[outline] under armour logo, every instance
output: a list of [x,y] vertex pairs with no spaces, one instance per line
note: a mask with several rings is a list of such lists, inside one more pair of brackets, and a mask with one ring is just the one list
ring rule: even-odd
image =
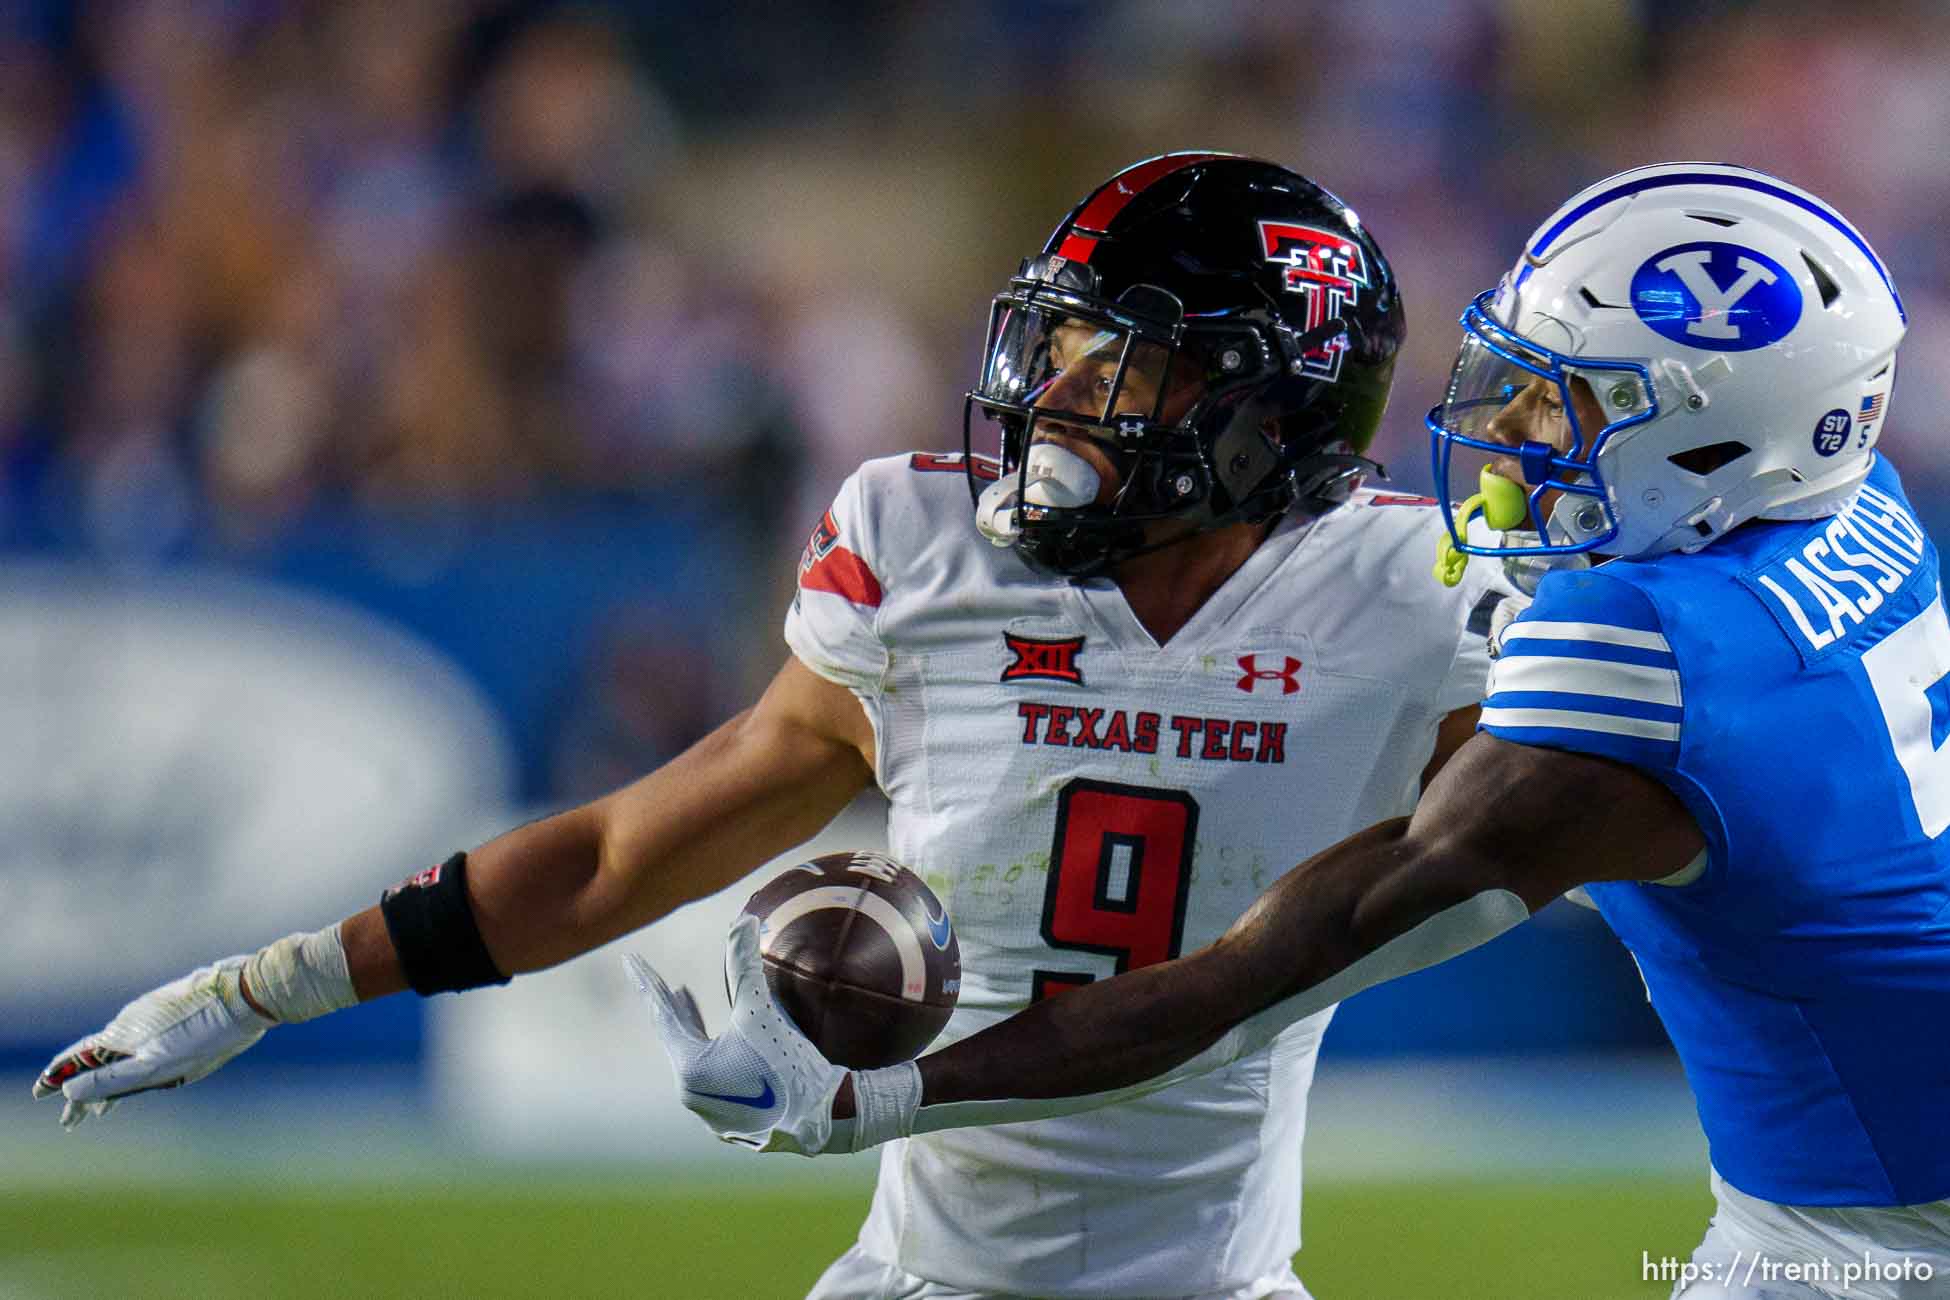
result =
[[1279,668],[1260,667],[1258,654],[1247,654],[1238,659],[1238,665],[1243,674],[1236,683],[1237,689],[1250,693],[1256,691],[1260,682],[1280,682],[1281,695],[1289,695],[1300,690],[1297,675],[1302,665],[1300,660],[1289,655],[1283,657],[1283,666]]

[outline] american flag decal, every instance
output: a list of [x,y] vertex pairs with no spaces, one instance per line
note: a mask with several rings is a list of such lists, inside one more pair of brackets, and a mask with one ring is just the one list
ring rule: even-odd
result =
[[1882,411],[1886,394],[1878,393],[1862,399],[1859,411],[1859,420],[1866,422],[1878,419]]

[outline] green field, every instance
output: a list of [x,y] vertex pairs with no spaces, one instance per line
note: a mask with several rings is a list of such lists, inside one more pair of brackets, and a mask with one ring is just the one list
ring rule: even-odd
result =
[[[0,1191],[0,1297],[13,1300],[114,1296],[127,1300],[274,1300],[332,1297],[492,1300],[537,1297],[795,1298],[852,1239],[867,1197],[863,1186],[841,1195],[797,1188],[772,1193],[732,1187],[637,1192],[608,1178],[586,1187],[555,1176],[519,1183],[504,1176],[491,1186],[430,1182],[305,1193],[262,1180],[217,1188],[101,1192],[69,1187]],[[1309,1186],[1301,1274],[1320,1300],[1659,1297],[1670,1287],[1641,1281],[1641,1254],[1686,1256],[1702,1232],[1711,1206],[1702,1178],[1610,1181],[1353,1183]]]

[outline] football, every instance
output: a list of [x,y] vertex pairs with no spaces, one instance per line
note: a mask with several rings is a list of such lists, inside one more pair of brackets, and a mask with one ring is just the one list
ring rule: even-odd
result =
[[913,1059],[933,1041],[952,1014],[958,997],[961,972],[958,941],[941,903],[915,872],[883,855],[842,851],[795,864],[756,892],[743,909],[761,922],[760,942],[765,972],[774,997],[829,1061],[851,1068],[875,1068]]

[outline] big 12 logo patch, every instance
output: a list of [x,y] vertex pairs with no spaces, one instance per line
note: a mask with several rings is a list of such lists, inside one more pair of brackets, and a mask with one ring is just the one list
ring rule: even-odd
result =
[[[1266,261],[1285,265],[1284,286],[1287,291],[1306,295],[1305,329],[1312,330],[1343,314],[1358,301],[1359,292],[1371,284],[1363,248],[1343,232],[1285,222],[1263,220],[1258,223]],[[1303,374],[1331,381],[1338,379],[1346,341],[1341,338],[1303,355]]]

